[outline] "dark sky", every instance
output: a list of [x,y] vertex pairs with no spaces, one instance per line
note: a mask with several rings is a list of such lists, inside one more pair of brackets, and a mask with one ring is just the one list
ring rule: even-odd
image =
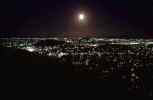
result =
[[[50,32],[50,34],[57,35],[54,33],[65,32],[94,32],[98,34],[96,35],[103,36],[114,36],[127,35],[131,35],[135,37],[139,37],[144,36],[153,37],[153,0],[5,0],[5,2],[0,1],[0,32],[19,34],[24,33],[30,34],[39,32],[41,33],[46,32]],[[84,26],[79,23],[75,22],[75,19],[76,15],[81,11],[85,12],[88,18],[86,19],[88,20]],[[132,33],[125,33],[123,32],[134,32]],[[123,33],[125,34],[120,34]]]

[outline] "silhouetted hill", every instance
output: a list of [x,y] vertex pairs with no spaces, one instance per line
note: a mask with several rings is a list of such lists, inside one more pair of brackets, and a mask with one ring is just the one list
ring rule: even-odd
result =
[[5,80],[8,79],[14,79],[15,81],[19,81],[21,80],[29,82],[32,81],[36,80],[37,81],[41,81],[54,80],[58,79],[59,80],[63,79],[62,74],[63,76],[63,71],[62,62],[58,59],[53,57],[49,57],[41,55],[36,54],[38,53],[33,53],[23,50],[12,48],[10,48],[0,47],[0,64],[3,77]]

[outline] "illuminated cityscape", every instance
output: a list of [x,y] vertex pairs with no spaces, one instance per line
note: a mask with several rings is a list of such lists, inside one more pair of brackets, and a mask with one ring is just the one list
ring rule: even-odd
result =
[[[115,79],[123,80],[127,81],[129,94],[130,93],[134,95],[135,94],[145,94],[146,90],[149,95],[152,95],[153,89],[150,85],[153,81],[152,73],[153,69],[153,40],[143,39],[117,39],[95,38],[80,38],[76,39],[70,38],[53,38],[47,39],[47,40],[42,38],[38,39],[39,38],[24,39],[20,38],[20,39],[15,38],[13,39],[1,39],[1,46],[4,46],[9,48],[13,48],[20,49],[35,53],[38,55],[44,55],[50,57],[55,57],[61,60],[61,62],[65,63],[69,63],[71,65],[72,69],[71,71],[75,73],[79,72],[84,73],[88,72],[89,73],[95,73],[96,75],[95,79],[102,80],[110,80],[114,78]],[[67,76],[66,78],[71,78]],[[149,85],[148,83],[149,80]]]

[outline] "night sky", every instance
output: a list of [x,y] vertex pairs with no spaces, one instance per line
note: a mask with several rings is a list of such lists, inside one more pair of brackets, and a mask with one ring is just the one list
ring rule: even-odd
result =
[[[122,35],[124,36],[139,37],[153,37],[153,0],[5,0],[5,2],[0,1],[0,32],[2,33],[19,34],[27,33],[25,34],[34,34],[39,33],[48,32],[53,35],[62,34],[62,32],[82,32],[89,33],[93,32],[98,34],[96,35],[103,37],[107,36],[112,37],[116,36],[121,37]],[[87,16],[87,20],[86,25],[81,25],[76,21],[76,17],[79,12],[84,12]]]

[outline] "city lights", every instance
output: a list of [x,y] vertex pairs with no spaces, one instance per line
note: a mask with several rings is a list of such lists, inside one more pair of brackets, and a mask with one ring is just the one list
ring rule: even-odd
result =
[[[144,70],[146,70],[145,77],[152,79],[153,79],[153,78],[146,73],[150,73],[152,69],[149,69],[153,64],[152,62],[153,58],[153,44],[152,46],[153,40],[128,39],[105,39],[91,38],[87,39],[81,38],[77,39],[67,38],[62,39],[58,38],[56,40],[60,41],[62,42],[53,41],[54,39],[34,39],[30,38],[32,39],[5,39],[1,40],[1,44],[5,47],[14,48],[25,50],[31,52],[28,54],[34,54],[35,57],[39,56],[40,58],[40,55],[44,57],[51,58],[51,62],[53,60],[57,61],[57,59],[67,66],[67,64],[71,64],[69,65],[72,66],[72,70],[75,72],[79,72],[84,73],[88,72],[101,74],[100,79],[102,80],[103,78],[107,79],[111,78],[112,75],[121,80],[127,80],[128,84],[129,84],[128,89],[129,87],[130,91],[137,89],[143,89],[144,84],[142,83],[144,79]],[[51,45],[47,45],[49,44],[51,40],[56,43],[57,44],[53,46]],[[144,68],[148,67],[148,70]],[[142,66],[145,65],[146,67]],[[63,42],[62,44],[60,43]],[[44,44],[42,45],[39,44]]]
[[30,52],[34,52],[35,50],[35,49],[31,47],[27,47],[26,50]]

